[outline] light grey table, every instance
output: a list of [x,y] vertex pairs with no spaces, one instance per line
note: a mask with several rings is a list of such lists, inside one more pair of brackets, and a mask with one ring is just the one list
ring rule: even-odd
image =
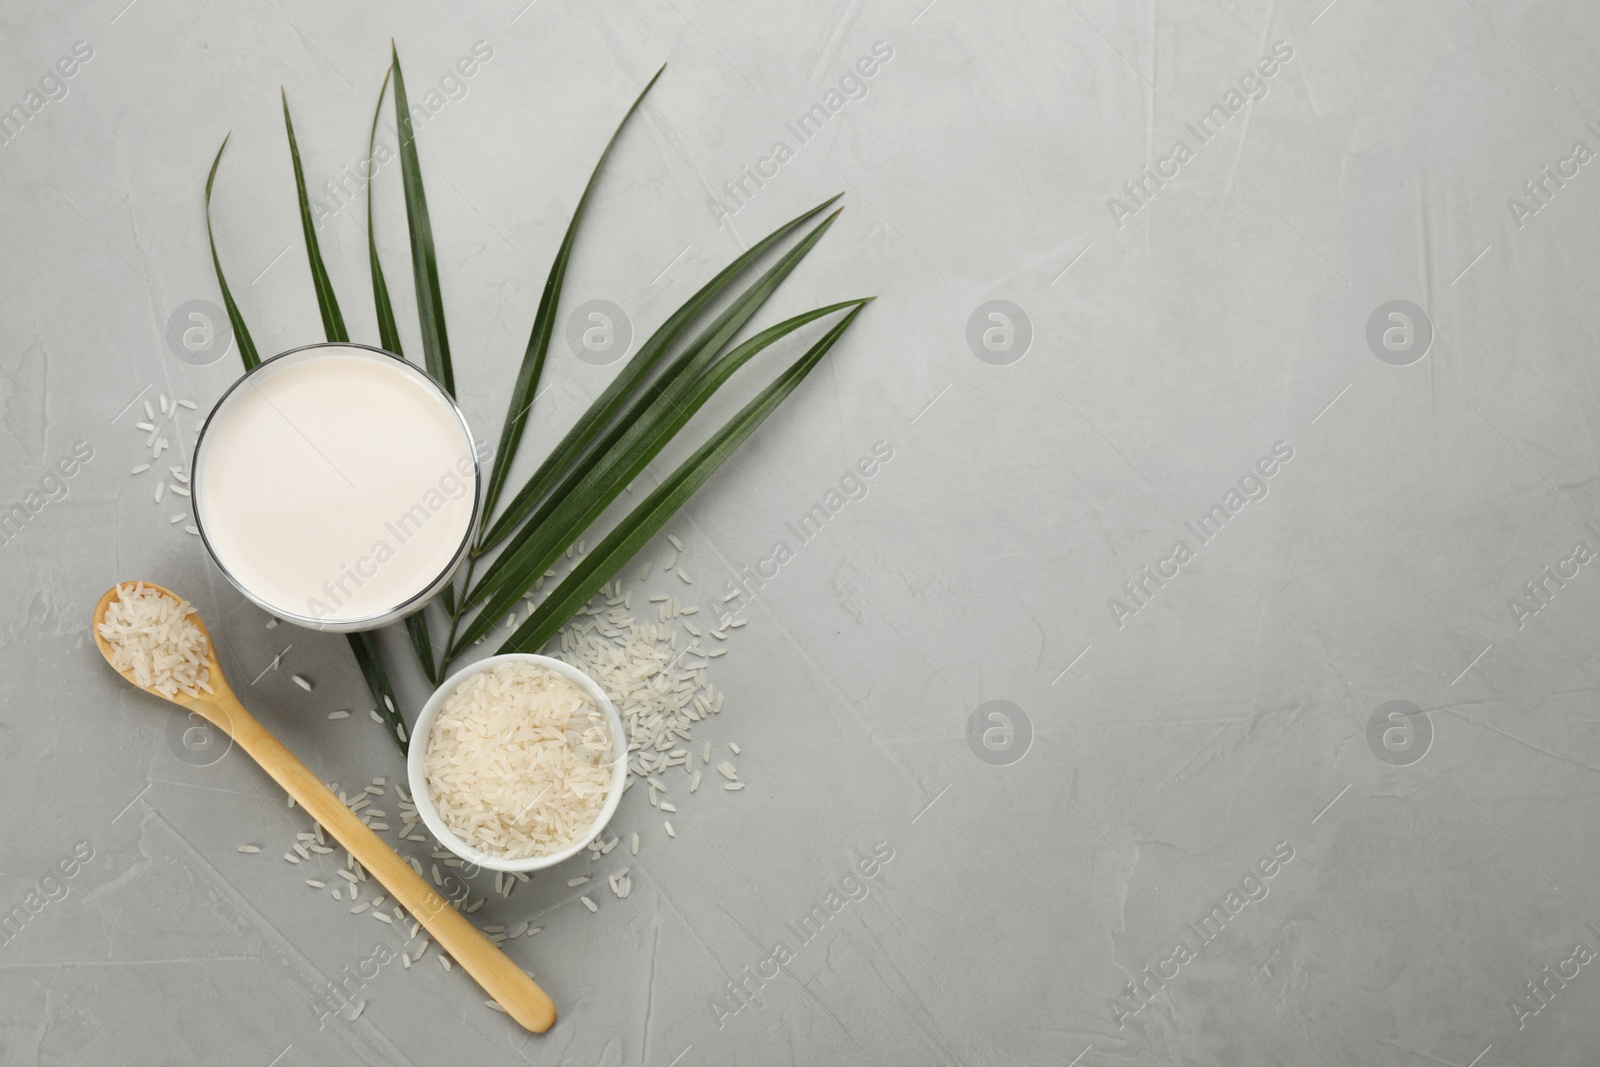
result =
[[[4,16],[0,130],[0,506],[22,505],[0,548],[5,608],[0,701],[0,1063],[21,1064],[989,1064],[1582,1064],[1600,1033],[1595,805],[1600,798],[1600,595],[1594,222],[1600,201],[1600,7],[1482,0],[979,4],[964,0],[782,5],[503,3],[452,14],[441,6],[100,0]],[[395,961],[397,933],[349,915],[278,854],[306,823],[241,755],[185,747],[181,718],[118,682],[94,654],[86,613],[114,580],[146,576],[184,590],[200,608],[245,699],[320,774],[348,785],[402,772],[340,637],[264,626],[139,475],[144,398],[189,397],[168,457],[185,463],[199,416],[240,371],[236,354],[169,344],[217,301],[200,206],[206,167],[229,129],[214,205],[218,246],[263,353],[320,340],[277,96],[287,87],[334,281],[357,340],[374,341],[358,169],[391,35],[429,115],[420,132],[463,405],[492,437],[551,256],[604,137],[658,64],[671,64],[613,158],[573,262],[564,309],[609,300],[642,338],[705,279],[777,222],[840,190],[849,209],[761,320],[829,300],[880,295],[826,363],[672,524],[706,604],[747,567],[769,572],[712,679],[729,696],[696,739],[739,743],[746,791],[684,797],[675,841],[635,790],[613,827],[644,834],[626,901],[603,888],[621,853],[543,875],[474,918],[544,928],[509,945],[563,1011],[550,1035],[522,1034],[461,973]],[[612,375],[557,340],[525,455],[546,449]],[[411,352],[418,352],[396,166],[378,172],[380,240]],[[803,545],[788,530],[876,447],[893,456]],[[720,399],[695,425],[715,426],[749,390]],[[366,1007],[353,1023],[329,990],[338,982]],[[402,678],[408,712],[427,690]]]

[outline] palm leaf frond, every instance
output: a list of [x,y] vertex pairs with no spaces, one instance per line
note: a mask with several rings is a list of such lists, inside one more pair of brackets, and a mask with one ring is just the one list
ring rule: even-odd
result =
[[482,516],[482,525],[486,527],[497,503],[521,439],[542,372],[555,324],[561,293],[577,232],[601,172],[622,130],[665,69],[664,64],[639,94],[613,133],[595,166],[574,211],[547,278],[522,362],[512,391],[505,421],[490,473]]
[[393,45],[391,67],[393,73],[395,108],[399,133],[399,149],[419,321],[426,368],[451,395],[456,394],[432,229],[401,66]]
[[231,133],[226,135],[214,159],[205,184],[205,215],[208,240],[214,269],[235,340],[246,372],[250,371],[260,363],[259,355],[225,278],[217,251],[211,222],[210,209],[213,187],[219,164]]
[[673,473],[574,567],[564,581],[541,602],[498,650],[503,653],[537,651],[656,534],[679,508],[795,389],[859,315],[864,304],[851,311],[795,363],[750,402]]

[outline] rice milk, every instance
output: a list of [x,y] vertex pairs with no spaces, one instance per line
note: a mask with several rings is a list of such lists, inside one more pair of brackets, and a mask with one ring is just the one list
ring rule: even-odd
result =
[[422,371],[390,355],[358,346],[320,344],[269,360],[240,381],[219,403],[203,429],[194,464],[195,516],[208,549],[235,586],[268,611],[304,625],[345,631],[371,628],[407,614],[445,583],[463,556],[477,510],[477,465],[470,433],[453,402]]

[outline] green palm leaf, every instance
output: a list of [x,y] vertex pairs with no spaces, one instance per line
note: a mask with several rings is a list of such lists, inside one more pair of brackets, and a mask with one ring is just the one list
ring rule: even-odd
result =
[[321,255],[316,235],[316,226],[310,209],[303,171],[285,91],[281,90],[283,111],[295,178],[302,229],[306,244],[312,278],[327,340],[331,342],[347,342],[349,337]]
[[[396,355],[403,355],[398,328],[376,245],[374,222],[373,197],[376,175],[375,167],[369,177],[366,191],[369,264],[381,348]],[[405,618],[405,626],[418,662],[430,683],[437,684],[439,679],[432,648],[425,607]],[[382,84],[369,133],[368,167],[372,167],[379,119],[392,72],[387,70]]]
[[727,289],[731,282],[764,252],[839,199],[837,195],[777,228],[730,264],[680,307],[642,346],[556,446],[479,542],[474,555],[481,555],[501,541],[529,515],[584,450],[605,430],[627,399],[652,372],[674,342],[694,318]]
[[403,355],[399,333],[385,277],[377,251],[374,226],[373,195],[377,170],[372,163],[376,141],[376,135],[384,97],[393,73],[392,68],[385,73],[369,134],[368,167],[372,170],[366,188],[369,265],[381,345],[385,350],[398,355]]
[[[763,304],[823,236],[840,214],[837,209],[726,308],[642,394],[599,445],[579,460],[483,576],[478,585],[465,596],[464,603],[469,607],[497,588],[507,566],[523,555],[522,550],[530,541],[536,544],[534,555],[542,555],[554,543],[565,535],[558,552],[580,533],[564,521],[553,521],[552,516],[567,508],[564,520],[582,509],[587,500],[573,500],[573,489],[614,450],[618,441],[642,420],[650,420],[651,409],[663,396],[683,394],[699,373]],[[626,480],[613,486],[612,496],[627,484]],[[654,419],[668,417],[659,410]]]
[[622,130],[665,69],[663,65],[639,94],[613,133],[595,166],[574,211],[546,281],[527,346],[511,396],[505,421],[489,477],[481,521],[482,528],[488,526],[521,439],[542,372],[555,324],[555,320],[565,276],[578,229],[602,170]]
[[227,284],[217,251],[211,224],[210,207],[213,186],[222,155],[231,133],[225,136],[211,167],[205,185],[205,214],[208,239],[214,268],[234,337],[246,372],[250,371],[260,363],[258,353],[238,307]]
[[676,470],[574,567],[565,580],[536,608],[499,649],[500,653],[538,651],[550,637],[634,556],[726,459],[805,378],[859,314],[864,304],[851,311],[793,365],[766,388]]
[[589,527],[722,385],[754,355],[802,326],[845,308],[861,309],[869,299],[857,299],[815,309],[781,322],[739,345],[697,381],[660,396],[643,418],[633,421],[615,449],[599,464],[592,468],[548,520],[531,522],[525,529],[538,531],[539,536],[500,557],[496,564],[509,561],[495,595],[464,632],[456,647],[464,647],[488,631],[559,557],[578,535]]
[[409,750],[409,734],[394,699],[392,687],[372,632],[346,634],[348,641],[368,688],[378,705],[375,710],[385,719],[403,755]]
[[403,76],[397,50],[392,46],[392,65],[396,114],[400,137],[399,150],[419,320],[426,368],[451,395],[456,393],[432,231]]

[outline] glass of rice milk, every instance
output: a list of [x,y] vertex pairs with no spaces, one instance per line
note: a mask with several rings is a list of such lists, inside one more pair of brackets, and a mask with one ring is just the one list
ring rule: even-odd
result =
[[443,589],[466,556],[479,514],[482,475],[476,445],[460,408],[433,378],[410,362],[373,347],[331,342],[294,349],[264,361],[237,381],[211,410],[196,442],[191,481],[196,524],[211,558],[242,595],[278,618],[314,629],[343,632],[372,630],[406,617]]

